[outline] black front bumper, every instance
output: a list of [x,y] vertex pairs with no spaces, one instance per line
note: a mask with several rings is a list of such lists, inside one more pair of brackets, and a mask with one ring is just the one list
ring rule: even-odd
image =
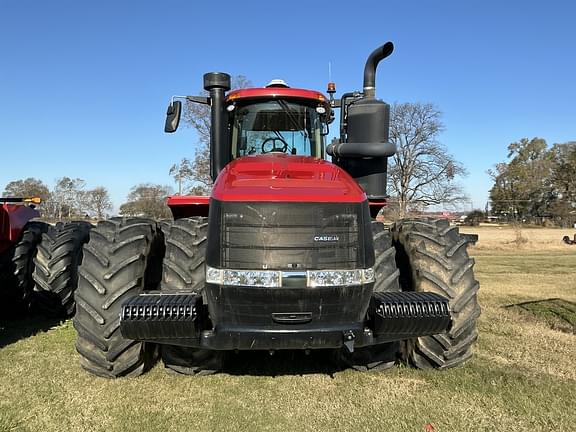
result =
[[338,348],[346,346],[350,349],[444,332],[450,328],[451,317],[447,299],[434,293],[399,292],[395,293],[375,293],[370,298],[368,309],[363,319],[358,320],[342,319],[315,320],[307,311],[290,311],[272,312],[269,316],[270,324],[264,325],[260,322],[221,322],[212,328],[201,296],[193,294],[146,293],[130,299],[122,306],[120,327],[123,336],[129,339],[176,345],[198,347],[216,350],[261,350]]

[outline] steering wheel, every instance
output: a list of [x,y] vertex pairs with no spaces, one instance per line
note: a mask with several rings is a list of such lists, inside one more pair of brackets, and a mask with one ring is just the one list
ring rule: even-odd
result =
[[[261,148],[262,153],[279,152],[281,152],[286,153],[286,152],[288,148],[288,143],[283,139],[279,137],[270,137],[263,141]],[[271,142],[272,147],[270,149],[266,149],[271,145],[266,145]],[[281,143],[281,145],[277,147],[276,144],[277,141]]]

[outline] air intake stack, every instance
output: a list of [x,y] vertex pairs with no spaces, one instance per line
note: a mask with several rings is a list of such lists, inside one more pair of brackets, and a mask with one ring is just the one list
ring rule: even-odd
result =
[[210,174],[213,181],[219,173],[230,160],[230,145],[227,136],[227,114],[225,108],[224,109],[226,93],[231,87],[231,79],[229,74],[218,72],[213,72],[204,74],[204,89],[209,92],[211,104],[210,154]]

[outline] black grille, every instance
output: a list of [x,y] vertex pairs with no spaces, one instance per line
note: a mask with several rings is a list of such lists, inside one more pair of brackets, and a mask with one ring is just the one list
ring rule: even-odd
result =
[[244,203],[212,201],[210,208],[210,227],[208,239],[207,264],[215,267],[245,269],[288,269],[295,270],[318,269],[349,269],[365,267],[373,264],[372,243],[367,205],[356,203]]

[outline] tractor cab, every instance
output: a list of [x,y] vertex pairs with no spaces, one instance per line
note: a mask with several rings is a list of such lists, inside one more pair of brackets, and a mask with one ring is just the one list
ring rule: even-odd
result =
[[283,153],[289,155],[308,156],[324,159],[325,140],[328,130],[331,108],[326,98],[320,92],[290,88],[279,80],[273,80],[267,87],[237,90],[229,93],[226,99],[226,109],[228,116],[231,155],[233,159],[245,156],[273,153]]

